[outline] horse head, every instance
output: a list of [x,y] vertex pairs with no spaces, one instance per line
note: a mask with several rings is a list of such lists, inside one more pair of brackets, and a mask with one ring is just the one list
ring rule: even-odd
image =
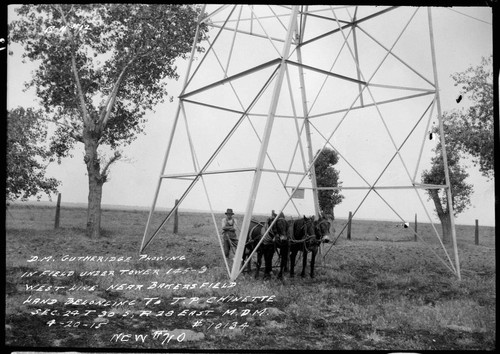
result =
[[[315,226],[315,228],[314,226],[316,238],[322,242],[326,243],[330,242],[330,232],[332,225],[332,224],[327,217],[321,216],[319,219],[314,222]],[[334,228],[332,232],[335,232]]]
[[288,240],[288,227],[289,225],[284,216],[281,212],[279,216],[277,216],[272,229],[275,239],[276,242],[283,242]]
[[309,217],[303,216],[303,223],[304,233],[306,237],[315,235],[315,227],[314,229],[315,221],[315,217],[313,216]]

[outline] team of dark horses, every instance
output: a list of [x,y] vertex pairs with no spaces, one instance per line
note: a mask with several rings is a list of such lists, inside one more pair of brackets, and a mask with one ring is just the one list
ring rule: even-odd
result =
[[[257,246],[257,257],[255,277],[258,277],[263,257],[265,263],[264,274],[264,278],[269,278],[271,274],[273,257],[276,252],[279,256],[280,260],[280,269],[278,274],[278,278],[282,278],[284,273],[288,270],[288,258],[290,261],[289,276],[294,278],[295,272],[295,264],[298,251],[302,252],[302,269],[301,276],[305,277],[308,253],[311,253],[310,274],[311,278],[314,278],[315,262],[319,247],[322,242],[329,243],[330,232],[334,232],[332,223],[329,218],[321,216],[318,219],[313,216],[309,217],[304,216],[294,220],[286,220],[283,214],[277,215],[273,212],[266,222],[251,221],[247,239],[243,256],[243,264]],[[247,264],[247,270],[251,272],[251,260]]]

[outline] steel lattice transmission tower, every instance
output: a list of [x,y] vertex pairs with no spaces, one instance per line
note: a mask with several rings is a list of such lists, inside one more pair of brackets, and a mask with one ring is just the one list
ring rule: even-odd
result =
[[[354,183],[336,188],[344,191],[355,190],[366,193],[359,204],[358,210],[369,194],[378,196],[401,220],[406,221],[383,196],[383,190],[413,190],[418,201],[425,207],[421,193],[430,188],[446,190],[451,217],[455,263],[451,259],[441,243],[449,262],[441,261],[460,278],[460,274],[445,145],[441,144],[446,176],[446,185],[422,185],[416,180],[430,125],[436,114],[441,138],[444,142],[431,13],[430,8],[326,6],[212,5],[204,7],[198,23],[211,27],[203,54],[197,52],[198,30],[194,43],[179,101],[140,251],[143,252],[180,205],[193,193],[204,192],[211,211],[216,234],[222,252],[220,226],[214,214],[214,200],[229,208],[241,199],[244,203],[244,215],[239,232],[239,240],[245,240],[256,203],[273,193],[282,193],[266,208],[303,214],[304,203],[308,203],[319,214],[318,194],[314,166],[319,150],[329,146],[338,153],[346,169],[350,170],[361,185]],[[355,162],[355,154],[351,154],[350,145],[357,141],[367,144],[367,154],[385,145],[389,155],[370,159],[370,168],[377,173],[370,177],[362,173],[364,162]],[[169,194],[169,203],[178,198],[178,204],[154,226],[152,220],[161,190],[167,180],[171,184],[180,181]],[[241,263],[245,242],[238,242],[232,267],[222,255],[231,280],[235,280],[242,270]],[[308,199],[302,202],[294,198],[297,191],[307,191]],[[264,190],[271,185],[271,177],[278,187]],[[417,151],[409,159],[406,150]],[[232,185],[238,185],[238,192],[231,192]],[[397,177],[402,177],[401,181],[393,182]],[[185,147],[176,149],[176,143]]]

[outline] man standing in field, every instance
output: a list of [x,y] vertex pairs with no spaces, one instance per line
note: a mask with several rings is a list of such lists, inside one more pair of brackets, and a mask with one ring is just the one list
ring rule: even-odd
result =
[[234,214],[232,209],[228,208],[225,214],[226,217],[222,219],[222,228],[224,251],[225,257],[228,258],[230,254],[230,250],[233,249],[233,254],[234,254],[238,241],[238,239],[236,235],[237,221],[233,216]]

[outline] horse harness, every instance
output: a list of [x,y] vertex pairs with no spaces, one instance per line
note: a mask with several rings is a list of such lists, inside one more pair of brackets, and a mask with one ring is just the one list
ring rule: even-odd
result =
[[[306,233],[306,237],[302,239],[299,240],[295,239],[295,236],[292,228],[292,238],[290,241],[290,242],[295,243],[304,243],[315,237],[315,235],[307,235],[307,231]],[[306,228],[309,223],[314,221],[311,220],[306,221],[304,224],[301,228],[301,230]]]
[[[308,251],[307,246],[309,244],[319,244],[322,242],[316,239],[316,234],[311,235],[307,235],[304,239],[297,240],[294,236],[293,229],[292,232],[292,238],[288,237],[288,243],[304,243],[304,246],[307,252]],[[262,244],[268,245],[274,242],[276,235],[271,227],[264,240]],[[258,226],[265,227],[263,223],[253,220],[256,224],[251,228],[249,235],[252,235],[253,232]],[[314,226],[315,229],[319,227],[319,225],[326,223],[330,223],[326,220],[322,220],[319,224]],[[309,220],[302,226],[301,230],[302,229],[306,228],[310,222],[315,223],[311,220]],[[251,239],[246,242],[246,246],[254,242],[255,240]],[[278,218],[287,221],[283,217]],[[310,240],[315,239],[312,241]]]
[[[309,253],[308,245],[311,246],[317,245],[321,244],[321,240],[316,239],[316,234],[310,235],[306,235],[306,237],[305,238],[300,240],[296,240],[294,236],[294,233],[292,231],[292,239],[288,241],[291,243],[303,243],[304,245],[304,250]],[[314,226],[316,232],[316,227],[317,229],[319,225],[326,223],[330,223],[326,220],[322,220],[319,224]],[[315,221],[309,220],[300,228],[302,229],[306,228],[309,222],[315,223],[313,222]]]
[[[273,243],[274,235],[271,228],[267,234],[263,241],[261,242],[265,245],[269,245],[269,244]],[[262,223],[254,220],[254,221],[256,224],[250,230],[249,235],[251,236],[256,228],[259,226],[260,226],[263,228],[266,226]],[[254,242],[254,239],[252,238],[251,237],[249,241],[248,239],[245,245],[246,246]],[[272,234],[273,234],[273,236],[269,236]]]

